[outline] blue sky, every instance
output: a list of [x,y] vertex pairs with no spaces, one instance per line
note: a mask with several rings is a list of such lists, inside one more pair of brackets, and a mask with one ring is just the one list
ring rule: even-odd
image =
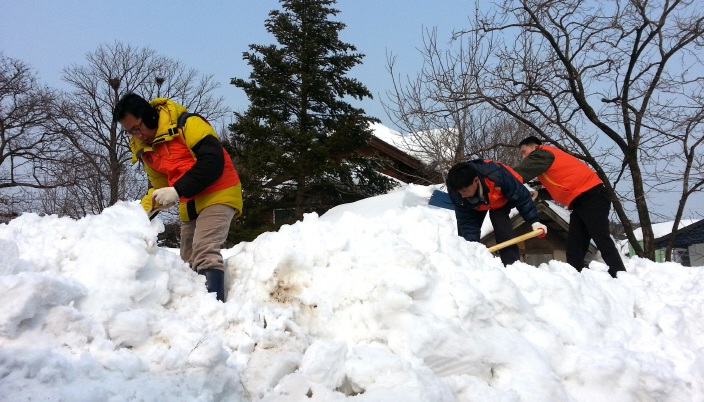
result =
[[[28,0],[3,2],[0,6],[0,50],[6,56],[22,60],[37,71],[42,82],[52,87],[69,89],[61,80],[61,70],[72,64],[85,65],[85,55],[104,43],[111,43],[118,40],[130,45],[150,47],[160,54],[179,60],[203,73],[212,74],[223,85],[219,90],[232,110],[244,110],[249,105],[244,92],[229,83],[231,77],[248,78],[251,68],[241,59],[249,44],[275,44],[274,37],[266,32],[264,22],[271,10],[281,8],[278,0],[180,2],[159,0],[145,1],[84,1]],[[373,94],[375,98],[354,105],[364,108],[368,115],[380,118],[384,124],[393,127],[380,102],[388,100],[385,92],[392,88],[391,78],[387,70],[387,54],[392,53],[397,57],[397,67],[402,73],[413,75],[420,69],[422,58],[417,49],[423,45],[423,30],[437,27],[441,41],[449,40],[452,30],[466,27],[467,18],[473,11],[474,3],[466,0],[409,1],[397,0],[339,0],[336,6],[341,12],[334,18],[348,26],[341,34],[341,39],[356,46],[359,52],[365,54],[364,63],[351,70],[349,76],[359,79]]]
[[[72,64],[85,65],[85,55],[103,44],[118,40],[130,45],[149,47],[161,54],[184,62],[186,66],[198,69],[201,73],[212,74],[222,85],[218,93],[225,97],[227,105],[233,110],[244,111],[249,105],[243,91],[229,84],[231,77],[247,78],[251,70],[241,57],[250,44],[273,44],[276,40],[265,31],[264,22],[271,10],[281,8],[278,0],[223,1],[225,0],[193,2],[153,0],[146,2],[130,0],[118,1],[33,0],[7,1],[0,3],[0,50],[7,56],[24,61],[37,71],[42,82],[56,88],[69,89],[61,80],[61,70]],[[386,91],[392,90],[392,81],[387,69],[387,54],[397,56],[396,70],[413,77],[420,70],[423,59],[418,49],[423,47],[423,30],[437,28],[440,45],[448,45],[452,31],[467,27],[468,17],[474,12],[474,2],[470,0],[438,0],[434,1],[402,0],[339,0],[336,7],[340,12],[335,19],[346,24],[347,28],[341,32],[341,39],[356,46],[359,52],[366,55],[362,64],[352,69],[349,75],[362,81],[375,97],[354,104],[365,109],[368,115],[381,119],[383,124],[396,129],[383,110],[382,101],[388,101]],[[676,206],[670,199],[651,205],[656,210],[672,216]],[[698,215],[696,205],[701,205],[700,194],[690,199],[685,217]]]

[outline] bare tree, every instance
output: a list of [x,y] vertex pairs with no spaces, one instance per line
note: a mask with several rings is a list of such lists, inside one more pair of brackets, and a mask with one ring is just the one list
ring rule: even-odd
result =
[[664,108],[659,111],[664,125],[653,129],[658,131],[662,137],[671,141],[670,146],[664,147],[662,152],[665,157],[666,164],[660,166],[655,173],[657,180],[655,186],[658,191],[670,193],[680,194],[671,235],[668,242],[666,252],[666,260],[671,261],[677,233],[688,200],[691,195],[704,189],[704,156],[702,152],[702,144],[704,140],[704,97],[700,92],[690,94],[678,94],[679,96],[687,98],[690,106],[683,115],[681,108]]
[[159,97],[169,98],[185,106],[189,111],[199,113],[209,120],[216,120],[227,113],[223,98],[214,95],[213,91],[219,87],[219,83],[213,81],[212,75],[202,75],[196,70],[187,68],[180,62],[160,55],[148,48],[137,48],[117,42],[110,45],[100,45],[96,51],[86,54],[87,65],[73,65],[64,69],[63,79],[74,87],[73,91],[64,94],[56,104],[56,130],[70,142],[74,150],[73,168],[83,179],[78,186],[67,190],[66,194],[53,194],[51,200],[76,200],[85,205],[70,207],[62,203],[54,205],[59,210],[67,208],[78,213],[96,213],[122,199],[134,199],[142,194],[146,185],[142,170],[137,167],[130,167],[131,152],[129,146],[129,138],[112,119],[113,108],[121,96],[133,91],[148,99]]
[[[523,123],[546,141],[587,162],[593,167],[611,194],[615,212],[623,224],[629,240],[640,256],[654,258],[654,243],[649,206],[650,195],[645,183],[649,172],[654,172],[662,158],[661,148],[672,142],[660,135],[658,128],[665,127],[662,111],[677,109],[682,116],[691,116],[697,112],[681,94],[693,94],[702,92],[701,62],[700,57],[704,28],[704,17],[696,2],[679,0],[618,0],[605,4],[595,0],[503,0],[487,11],[477,9],[469,29],[456,33],[454,38],[462,41],[463,50],[450,55],[447,65],[462,64],[463,77],[469,83],[461,88],[445,87],[438,98],[447,103],[454,101],[464,105],[484,104]],[[625,204],[633,201],[643,232],[643,248],[636,241]],[[619,198],[616,186],[623,177],[631,179]],[[434,74],[435,80],[445,80],[446,68],[441,68]]]
[[415,78],[403,80],[395,71],[396,57],[388,57],[388,69],[393,81],[393,90],[387,92],[388,103],[383,104],[387,114],[401,130],[400,141],[405,150],[429,162],[431,167],[443,173],[456,163],[477,158],[498,160],[510,165],[517,164],[519,157],[515,151],[515,144],[527,135],[527,127],[513,118],[497,111],[485,104],[472,103],[470,99],[446,96],[450,93],[460,94],[468,92],[472,83],[464,50],[460,48],[456,53],[442,50],[437,41],[437,30],[427,30],[424,39],[424,46],[421,50],[425,63]]
[[[0,55],[0,188],[3,192],[0,201],[7,208],[12,209],[13,201],[17,199],[17,192],[10,194],[10,189],[30,188],[37,189],[55,188],[69,184],[73,177],[70,171],[65,171],[60,162],[64,159],[65,149],[62,139],[50,134],[49,129],[52,111],[51,106],[56,96],[53,90],[40,84],[30,67],[22,61]],[[14,212],[2,212],[6,215]]]

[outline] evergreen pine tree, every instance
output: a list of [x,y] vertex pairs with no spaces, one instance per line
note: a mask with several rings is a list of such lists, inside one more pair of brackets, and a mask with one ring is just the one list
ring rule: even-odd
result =
[[359,156],[358,150],[371,140],[370,124],[379,120],[366,116],[363,109],[354,107],[345,101],[346,96],[361,100],[372,95],[362,83],[345,75],[351,68],[360,63],[364,55],[357,53],[355,46],[340,41],[338,34],[346,25],[327,19],[340,11],[330,7],[335,0],[281,0],[283,10],[271,11],[265,25],[268,32],[273,34],[280,45],[250,45],[243,57],[253,69],[248,80],[236,78],[231,83],[244,90],[251,104],[245,113],[236,113],[236,122],[230,126],[232,135],[230,146],[243,182],[247,214],[251,217],[257,208],[280,208],[293,210],[297,220],[306,212],[315,211],[321,213],[335,205],[388,191],[393,183],[374,169],[380,165],[380,160]]

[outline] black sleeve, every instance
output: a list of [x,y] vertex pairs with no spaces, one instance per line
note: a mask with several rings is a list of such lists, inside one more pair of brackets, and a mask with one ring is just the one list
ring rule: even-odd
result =
[[461,207],[456,207],[455,212],[458,226],[459,234],[468,241],[479,242],[480,238],[482,224],[486,215],[487,211],[478,211],[473,209],[469,209]]
[[549,169],[554,161],[555,157],[551,152],[543,149],[538,149],[532,152],[531,152],[529,156],[522,160],[520,164],[513,169],[523,178],[523,182],[527,183]]
[[487,212],[485,211],[479,211],[463,206],[463,200],[460,194],[457,192],[448,191],[448,195],[454,207],[456,217],[457,221],[458,235],[464,238],[468,241],[472,241],[476,242],[480,241],[481,227]]
[[224,154],[221,143],[214,135],[207,135],[192,148],[192,150],[196,157],[196,163],[180,178],[174,183],[174,187],[180,196],[188,198],[195,196],[212,184],[222,175],[225,165]]

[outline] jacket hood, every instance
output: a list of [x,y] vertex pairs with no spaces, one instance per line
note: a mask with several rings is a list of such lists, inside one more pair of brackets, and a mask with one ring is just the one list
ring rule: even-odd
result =
[[170,129],[175,127],[179,116],[183,113],[188,112],[185,107],[167,98],[157,98],[149,102],[151,105],[159,111],[159,118],[156,136],[167,134]]

